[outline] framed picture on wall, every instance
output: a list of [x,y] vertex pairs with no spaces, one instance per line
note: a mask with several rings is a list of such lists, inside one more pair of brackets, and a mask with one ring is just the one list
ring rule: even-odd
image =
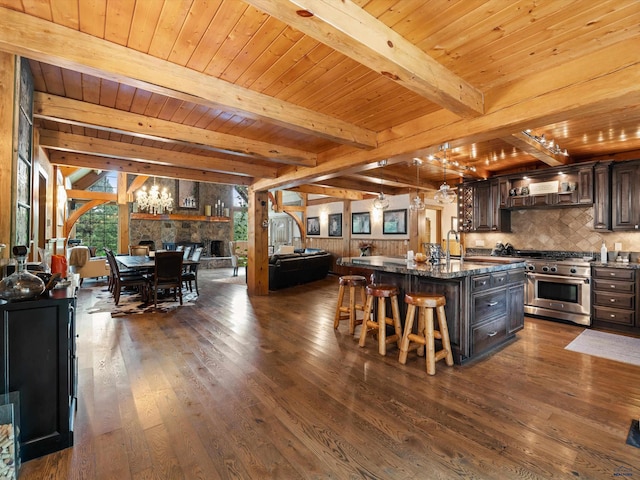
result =
[[362,212],[360,213],[352,213],[352,234],[371,234],[370,216],[370,212]]
[[319,217],[308,217],[307,220],[307,235],[320,235],[320,224]]
[[342,237],[342,213],[336,214],[328,214],[328,231],[330,237]]
[[181,179],[177,181],[177,186],[178,208],[183,209],[199,209],[198,183],[196,181],[184,180]]
[[401,209],[399,210],[389,210],[383,212],[383,234],[407,234],[407,209]]

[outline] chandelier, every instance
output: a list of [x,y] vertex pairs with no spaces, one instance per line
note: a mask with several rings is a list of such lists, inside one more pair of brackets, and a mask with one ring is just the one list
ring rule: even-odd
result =
[[[381,191],[377,198],[373,202],[373,207],[378,210],[384,210],[389,207],[389,200],[385,196],[383,192]],[[378,162],[378,164],[381,168],[387,165],[387,160],[383,159]],[[383,182],[382,177],[380,180],[382,186]]]
[[412,201],[409,207],[411,211],[421,211],[425,209],[425,205],[419,195],[418,189],[419,185],[419,169],[422,163],[420,159],[414,157],[413,161],[416,166],[417,175],[416,188],[416,196]]
[[569,156],[567,149],[562,149],[559,145],[552,140],[547,140],[544,133],[539,136],[534,134],[530,129],[525,129],[522,133],[526,136],[540,145],[547,150],[552,154],[556,155]]
[[443,153],[444,158],[442,162],[443,168],[443,183],[439,189],[436,193],[434,197],[435,201],[441,204],[449,204],[453,203],[456,199],[456,194],[446,182],[446,168],[447,160],[446,153],[449,148],[449,143],[445,143],[439,148]]
[[139,210],[154,214],[161,214],[173,211],[173,199],[171,195],[167,190],[165,186],[161,192],[159,188],[155,183],[155,177],[154,180],[154,184],[147,193],[146,185],[144,186],[136,192],[136,199]]

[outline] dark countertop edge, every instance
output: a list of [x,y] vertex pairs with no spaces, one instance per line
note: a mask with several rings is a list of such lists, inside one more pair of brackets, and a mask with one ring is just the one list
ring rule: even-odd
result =
[[640,269],[640,263],[635,262],[631,263],[627,263],[619,262],[612,261],[605,264],[598,261],[590,261],[591,266],[596,267],[612,268],[621,269]]
[[[338,259],[337,264],[343,266],[348,266],[366,268],[394,273],[436,278],[449,279],[458,278],[475,275],[524,268],[525,264],[524,260],[521,262],[506,264],[502,263],[491,263],[487,262],[475,263],[469,260],[465,260],[462,264],[462,270],[447,271],[445,264],[433,266],[429,263],[421,264],[413,264],[409,268],[404,264],[397,263],[384,265],[383,262],[395,262],[402,261],[402,258],[379,256],[370,256],[368,257],[343,257]],[[457,267],[458,261],[452,259],[452,265]],[[369,259],[373,264],[362,259]]]

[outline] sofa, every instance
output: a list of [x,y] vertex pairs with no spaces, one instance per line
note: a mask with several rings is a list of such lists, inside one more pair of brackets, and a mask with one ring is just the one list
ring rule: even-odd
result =
[[297,251],[297,253],[277,254],[270,256],[269,261],[269,290],[276,290],[325,278],[329,271],[332,258],[330,253],[322,250],[306,249]]

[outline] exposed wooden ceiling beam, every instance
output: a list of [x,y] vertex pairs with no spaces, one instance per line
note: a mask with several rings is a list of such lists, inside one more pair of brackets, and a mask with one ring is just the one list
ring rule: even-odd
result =
[[[251,188],[257,190],[280,188],[286,189],[305,183],[315,183],[318,179],[340,174],[343,169],[357,170],[382,159],[394,160],[398,157],[413,155],[432,146],[450,142],[452,147],[504,137],[525,129],[552,123],[581,115],[595,115],[631,104],[640,104],[640,67],[635,52],[640,51],[640,39],[635,39],[575,60],[573,65],[565,65],[526,77],[504,89],[490,93],[491,100],[489,111],[480,117],[462,120],[453,113],[443,110],[426,115],[419,119],[395,127],[388,132],[381,132],[379,138],[384,139],[377,148],[369,152],[338,149],[319,156],[319,165],[312,170],[301,167],[284,171],[274,180],[256,180]],[[575,72],[568,78],[562,75],[566,71]],[[616,54],[615,61],[606,58]]]
[[276,178],[276,169],[274,168],[237,161],[226,160],[181,152],[178,154],[174,151],[102,139],[47,130],[40,130],[40,144],[43,148],[116,158],[150,162],[154,168],[160,165],[180,167],[188,166],[190,168],[208,170],[212,172],[231,173],[239,175]]
[[139,88],[155,93],[214,108],[223,106],[248,118],[260,119],[295,131],[320,137],[359,148],[369,149],[377,146],[376,133],[343,121],[233,84],[225,81],[98,38],[54,23],[6,8],[0,7],[0,50],[90,75]]
[[70,165],[88,168],[99,168],[104,170],[141,175],[181,179],[192,180],[200,182],[204,182],[237,185],[250,185],[251,181],[250,177],[225,174],[202,170],[171,166],[156,165],[141,161],[136,161],[81,154],[71,152],[53,151],[49,153],[49,159],[52,164],[61,166]]
[[302,186],[292,188],[291,191],[303,193],[324,195],[336,198],[354,200],[361,200],[375,197],[375,195],[351,190],[328,187],[313,185],[304,185]]
[[345,189],[362,192],[372,196],[377,196],[383,188],[385,193],[395,195],[405,193],[408,186],[403,184],[399,186],[390,184],[381,184],[379,179],[370,180],[370,178],[363,180],[364,177],[360,178],[356,175],[352,175],[347,177],[338,177],[325,179],[316,183],[318,186],[322,186],[330,188]]
[[246,2],[334,49],[448,110],[465,117],[479,116],[484,112],[484,101],[482,93],[463,79],[447,69],[417,47],[353,2],[349,0],[345,1],[325,0],[243,0]]
[[78,190],[85,190],[90,187],[105,176],[106,176],[106,172],[102,171],[99,173],[94,170],[92,170],[72,184],[72,188]]
[[572,163],[570,157],[562,155],[554,154],[532,139],[522,132],[518,132],[508,136],[501,138],[508,143],[525,152],[546,164],[552,166],[566,165],[567,164]]
[[111,108],[67,98],[34,92],[34,117],[125,134],[132,136],[164,141],[169,140],[191,144],[213,151],[245,157],[258,158],[278,163],[312,167],[316,165],[317,154],[313,153],[203,129]]
[[66,189],[67,199],[86,200],[103,200],[107,201],[116,202],[117,200],[117,193],[111,193],[95,191],[80,190],[70,189]]

